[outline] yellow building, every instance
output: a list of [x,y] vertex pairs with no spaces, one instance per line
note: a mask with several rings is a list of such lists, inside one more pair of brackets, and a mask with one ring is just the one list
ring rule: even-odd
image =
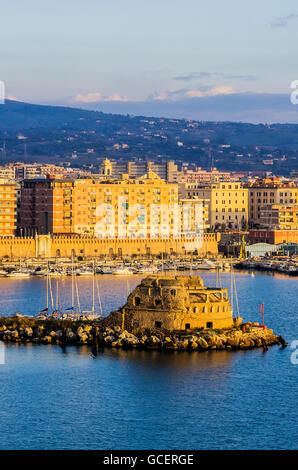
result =
[[[248,190],[242,186],[239,182],[223,182],[201,187],[197,186],[194,191],[196,196],[200,199],[205,201],[208,205],[208,222],[211,228],[218,228],[222,227],[234,229],[240,229],[246,226],[248,219]],[[188,187],[184,193],[185,196],[189,191]]]
[[7,236],[14,235],[16,230],[17,216],[17,185],[14,183],[5,182],[5,180],[0,181],[0,236]]
[[161,179],[154,172],[150,172],[139,179],[127,179],[102,182],[90,179],[78,179],[73,181],[72,200],[72,232],[82,234],[94,234],[101,238],[110,237],[124,237],[143,238],[147,237],[157,228],[162,231],[169,227],[170,231],[173,231],[175,224],[174,210],[171,211],[170,207],[178,204],[178,185],[170,184]]
[[290,181],[284,181],[278,178],[268,178],[252,182],[248,187],[249,224],[252,226],[256,225],[257,226],[262,224],[261,208],[268,205],[275,204],[297,204],[298,200],[298,188],[297,183]]

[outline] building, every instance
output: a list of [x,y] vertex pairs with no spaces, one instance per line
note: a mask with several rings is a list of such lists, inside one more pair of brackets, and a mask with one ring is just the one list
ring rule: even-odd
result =
[[17,221],[17,210],[18,198],[17,200],[18,192],[17,194],[18,189],[16,184],[4,180],[0,180],[0,237],[14,235],[16,231]]
[[217,328],[232,328],[235,324],[231,307],[228,297],[227,289],[207,287],[204,286],[203,281],[199,276],[161,276],[157,275],[145,278],[141,282],[128,297],[127,302],[118,312],[112,312],[106,320],[106,324],[117,325],[129,331],[138,329],[143,330],[163,330],[167,331]]
[[122,178],[124,174],[126,178],[130,178],[137,179],[148,173],[153,172],[162,179],[170,183],[177,182],[178,174],[178,168],[176,164],[172,161],[164,162],[156,163],[158,162],[142,161],[130,161],[126,162],[116,161],[112,161],[107,158],[105,158],[100,165],[99,170],[100,175],[104,177],[113,178],[117,179]]
[[282,230],[298,230],[298,204],[268,204],[261,207],[260,212],[260,226]]
[[207,202],[209,215],[208,220],[211,229],[220,228],[241,229],[246,227],[248,219],[248,190],[242,186],[240,182],[234,182],[222,183],[222,182],[204,186],[191,183],[186,183],[179,186],[180,198],[187,198],[196,197]]
[[19,229],[20,235],[25,236],[37,234],[60,233],[72,233],[72,199],[73,181],[69,180],[56,180],[52,178],[45,179],[32,179],[24,180],[21,187],[20,206]]
[[250,243],[266,243],[273,244],[278,245],[276,244],[294,243],[298,243],[298,230],[286,230],[259,229],[255,230],[249,230],[249,237]]
[[231,172],[227,172],[219,171],[215,168],[209,171],[204,170],[200,167],[196,167],[195,169],[190,169],[186,166],[182,166],[181,170],[178,174],[178,179],[179,183],[190,183],[209,184],[224,181],[229,181],[232,179]]
[[248,191],[248,203],[249,223],[250,227],[257,227],[262,224],[261,215],[261,208],[270,204],[298,204],[298,185],[293,181],[272,177],[270,178],[259,179],[250,183],[247,185]]
[[70,233],[94,235],[102,238],[127,237],[135,238],[152,236],[152,230],[157,237],[164,232],[164,236],[168,236],[167,231],[173,232],[177,227],[177,221],[175,217],[175,208],[178,204],[178,185],[167,183],[151,171],[137,180],[128,179],[123,180],[100,181],[92,179],[57,180],[52,178],[41,180],[25,180],[22,185],[21,194],[20,221],[20,234],[25,235],[56,233]]

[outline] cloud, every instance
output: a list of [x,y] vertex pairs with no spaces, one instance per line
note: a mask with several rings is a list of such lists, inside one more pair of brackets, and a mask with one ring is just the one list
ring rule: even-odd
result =
[[176,76],[173,77],[173,80],[178,81],[192,81],[198,79],[210,78],[215,77],[219,77],[223,79],[234,80],[232,79],[243,80],[255,80],[258,78],[254,75],[249,74],[245,75],[231,75],[223,73],[217,72],[193,72],[188,74]]
[[199,89],[185,89],[165,91],[156,92],[148,97],[148,101],[176,101],[184,99],[202,98],[207,97],[221,95],[226,95],[236,93],[235,89],[229,86],[221,85],[220,86],[208,87],[202,87]]
[[127,97],[128,96],[122,96],[117,93],[112,94],[114,95],[106,96],[103,95],[99,92],[92,92],[88,93],[80,93],[76,95],[73,99],[74,102],[85,103],[89,103],[110,102],[131,102],[136,101],[135,99]]
[[286,27],[291,20],[296,19],[298,18],[298,14],[293,13],[286,16],[280,17],[275,18],[270,24],[271,27],[276,28],[281,28]]
[[5,98],[12,101],[22,101],[22,100],[12,95],[9,95]]
[[[162,117],[200,120],[207,121],[218,121],[251,122],[255,123],[266,122],[279,122],[298,123],[298,106],[293,105],[290,100],[288,94],[244,93],[221,93],[225,91],[223,89],[219,95],[218,90],[213,91],[209,90],[210,95],[198,96],[191,94],[192,98],[186,96],[181,93],[179,99],[160,99],[158,100],[148,99],[136,102],[120,102],[114,101],[97,103],[82,104],[83,109],[95,110],[99,110],[103,112],[119,114],[129,114],[138,116]],[[200,91],[198,90],[187,90],[190,91]],[[61,104],[65,105],[65,101]]]

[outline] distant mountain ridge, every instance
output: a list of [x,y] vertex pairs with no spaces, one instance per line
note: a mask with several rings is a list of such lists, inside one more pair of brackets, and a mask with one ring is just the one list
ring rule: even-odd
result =
[[74,108],[59,106],[40,105],[10,100],[6,100],[4,104],[0,105],[0,130],[17,130],[35,128],[41,128],[82,127],[82,123],[80,123],[80,118],[84,118],[91,122],[102,116],[102,113],[97,111],[88,111]]
[[[0,133],[6,132],[12,133],[28,129],[76,129],[80,130],[98,128],[105,133],[121,131],[121,129],[141,129],[145,126],[143,120],[151,119],[159,122],[159,130],[163,132],[166,128],[174,131],[175,127],[179,129],[185,126],[186,119],[175,119],[125,115],[104,113],[100,111],[94,111],[62,106],[32,104],[16,101],[6,100],[5,104],[0,105]],[[287,146],[298,146],[298,124],[275,124],[271,125],[230,122],[211,122],[201,122],[200,129],[196,131],[196,138],[199,133],[201,138],[222,139],[233,144],[242,145]]]

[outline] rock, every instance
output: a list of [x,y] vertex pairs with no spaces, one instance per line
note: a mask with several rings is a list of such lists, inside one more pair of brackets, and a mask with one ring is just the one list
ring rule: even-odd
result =
[[86,325],[84,326],[84,330],[86,333],[90,333],[91,329],[92,329],[92,325]]
[[[108,328],[105,329],[104,336],[107,336],[114,335],[114,329],[106,327]],[[125,330],[124,333],[127,333]]]
[[119,348],[123,346],[123,344],[122,339],[118,339],[113,342],[111,344],[112,347],[116,347]]
[[128,338],[124,338],[122,341],[123,346],[131,347],[135,347],[139,342],[139,340],[135,337],[130,337]]
[[52,336],[47,335],[47,336],[42,337],[41,340],[43,343],[51,343],[52,341]]
[[87,343],[89,338],[88,334],[83,331],[79,334],[78,335],[79,343],[84,344],[86,344]]
[[104,342],[106,345],[110,345],[115,341],[115,337],[111,335],[107,336],[104,337]]
[[38,338],[42,337],[44,333],[44,326],[39,326],[35,328],[34,331],[34,336]]
[[149,348],[158,348],[160,346],[161,342],[161,341],[157,336],[153,335],[146,340],[146,346]]
[[30,327],[26,327],[23,331],[25,336],[29,338],[31,338],[33,335],[33,329]]
[[81,326],[77,328],[77,334],[80,335],[84,332],[84,328]]
[[207,349],[208,348],[208,344],[206,340],[202,337],[201,337],[199,338],[198,339],[198,346],[203,349]]
[[10,334],[12,338],[18,338],[19,337],[19,333],[18,330],[12,330]]
[[71,343],[76,341],[77,335],[73,332],[71,328],[67,328],[65,332],[65,337],[67,341],[67,342]]

